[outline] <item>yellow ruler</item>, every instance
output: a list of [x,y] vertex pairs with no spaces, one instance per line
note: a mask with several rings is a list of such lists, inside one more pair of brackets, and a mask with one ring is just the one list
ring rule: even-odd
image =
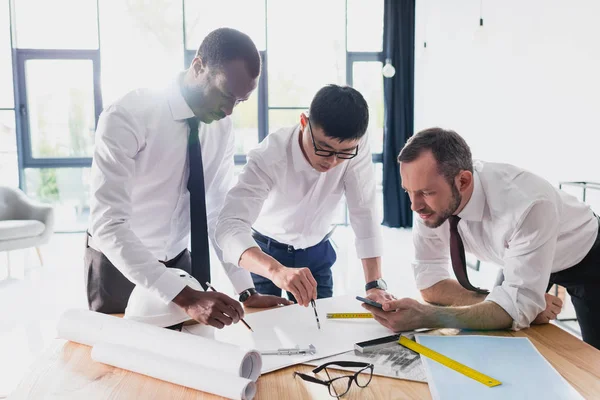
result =
[[328,313],[327,316],[328,319],[344,319],[363,318],[373,318],[373,315],[370,313]]
[[472,379],[473,379],[489,387],[497,386],[502,384],[501,382],[495,379],[477,371],[467,366],[445,356],[406,337],[401,336],[398,343],[403,346],[408,348],[441,364]]

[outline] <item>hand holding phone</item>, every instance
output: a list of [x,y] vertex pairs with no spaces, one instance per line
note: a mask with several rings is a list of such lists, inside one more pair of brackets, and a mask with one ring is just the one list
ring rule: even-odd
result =
[[356,299],[364,303],[380,309],[382,309],[382,304],[379,303],[369,299],[358,296],[356,296]]

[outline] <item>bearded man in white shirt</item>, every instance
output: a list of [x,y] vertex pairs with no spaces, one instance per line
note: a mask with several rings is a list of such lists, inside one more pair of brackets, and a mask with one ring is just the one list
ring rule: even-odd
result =
[[361,258],[366,282],[365,290],[375,298],[383,300],[392,298],[386,291],[386,285],[381,276],[381,255],[382,249],[380,225],[376,204],[374,167],[366,133],[369,117],[367,103],[361,94],[353,88],[329,85],[319,90],[311,102],[309,114],[302,113],[299,124],[270,134],[259,147],[248,154],[248,161],[236,184],[228,194],[217,224],[216,238],[226,261],[251,271],[256,289],[261,293],[279,296],[286,289],[289,298],[306,307],[312,299],[331,297],[333,292],[332,266],[336,260],[336,254],[329,240],[334,214],[342,196],[346,196],[351,224],[355,234],[357,255]]
[[[455,131],[432,128],[418,133],[408,140],[398,157],[403,186],[412,201],[412,208],[420,217],[413,225],[415,252],[414,272],[417,284],[425,301],[437,305],[425,305],[411,299],[400,299],[383,304],[383,311],[368,307],[379,322],[393,330],[400,331],[426,327],[445,327],[475,329],[527,328],[531,323],[546,323],[560,313],[562,301],[546,293],[552,284],[563,285],[571,295],[584,341],[600,349],[600,254],[599,219],[586,204],[558,189],[542,178],[512,165],[482,162],[473,162],[469,146]],[[501,265],[504,281],[489,292],[471,285],[466,272],[465,250],[480,259]],[[448,269],[450,264],[458,281],[450,278]]]
[[[234,29],[222,28],[211,32],[203,41],[189,69],[178,75],[176,80],[165,90],[138,89],[129,93],[104,110],[98,124],[92,168],[90,224],[85,256],[85,278],[89,309],[105,313],[123,313],[135,284],[145,287],[168,303],[172,301],[183,308],[192,319],[218,328],[238,322],[245,314],[240,304],[225,294],[193,290],[166,267],[179,268],[191,274],[204,286],[210,278],[209,237],[213,241],[216,219],[233,178],[234,137],[229,116],[238,103],[246,100],[256,88],[261,66],[260,56],[252,40],[246,35]],[[253,307],[267,307],[290,302],[283,298],[250,293],[254,285],[249,273],[232,265],[224,264],[227,274],[245,305]],[[191,252],[187,251],[191,231]],[[215,247],[218,257],[222,258],[220,250]]]

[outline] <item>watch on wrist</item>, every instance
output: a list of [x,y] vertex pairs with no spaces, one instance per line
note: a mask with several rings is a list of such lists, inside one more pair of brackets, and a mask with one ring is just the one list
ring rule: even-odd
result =
[[239,301],[242,303],[243,303],[251,296],[257,293],[258,292],[254,289],[256,288],[250,288],[241,292],[239,297]]
[[365,291],[376,288],[383,290],[387,290],[387,285],[385,281],[381,278],[377,279],[377,280],[369,282],[365,285]]

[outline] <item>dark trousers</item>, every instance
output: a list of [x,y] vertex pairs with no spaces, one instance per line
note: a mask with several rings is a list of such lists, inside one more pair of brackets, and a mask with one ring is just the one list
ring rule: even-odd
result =
[[[266,242],[255,238],[262,251],[269,255],[286,267],[295,268],[300,268],[305,267],[309,268],[313,276],[317,282],[317,298],[324,298],[332,297],[333,293],[333,280],[331,268],[336,260],[336,253],[328,239],[310,248],[297,250],[267,238]],[[256,274],[252,273],[252,277],[257,291],[262,294],[281,296],[282,290],[274,284],[271,280]],[[291,301],[296,301],[293,295],[287,291],[288,297]]]
[[600,231],[592,248],[581,262],[574,266],[565,270],[550,275],[550,285],[557,284],[565,287],[567,291],[570,295],[573,303],[581,330],[583,340],[587,343],[600,350]]
[[[89,309],[93,311],[109,314],[124,313],[130,296],[135,286],[132,282],[127,279],[108,259],[104,254],[88,246],[86,241],[86,246],[84,258],[84,270],[85,284]],[[179,268],[191,274],[191,259],[190,252],[186,249],[174,258],[162,263],[169,268]]]

